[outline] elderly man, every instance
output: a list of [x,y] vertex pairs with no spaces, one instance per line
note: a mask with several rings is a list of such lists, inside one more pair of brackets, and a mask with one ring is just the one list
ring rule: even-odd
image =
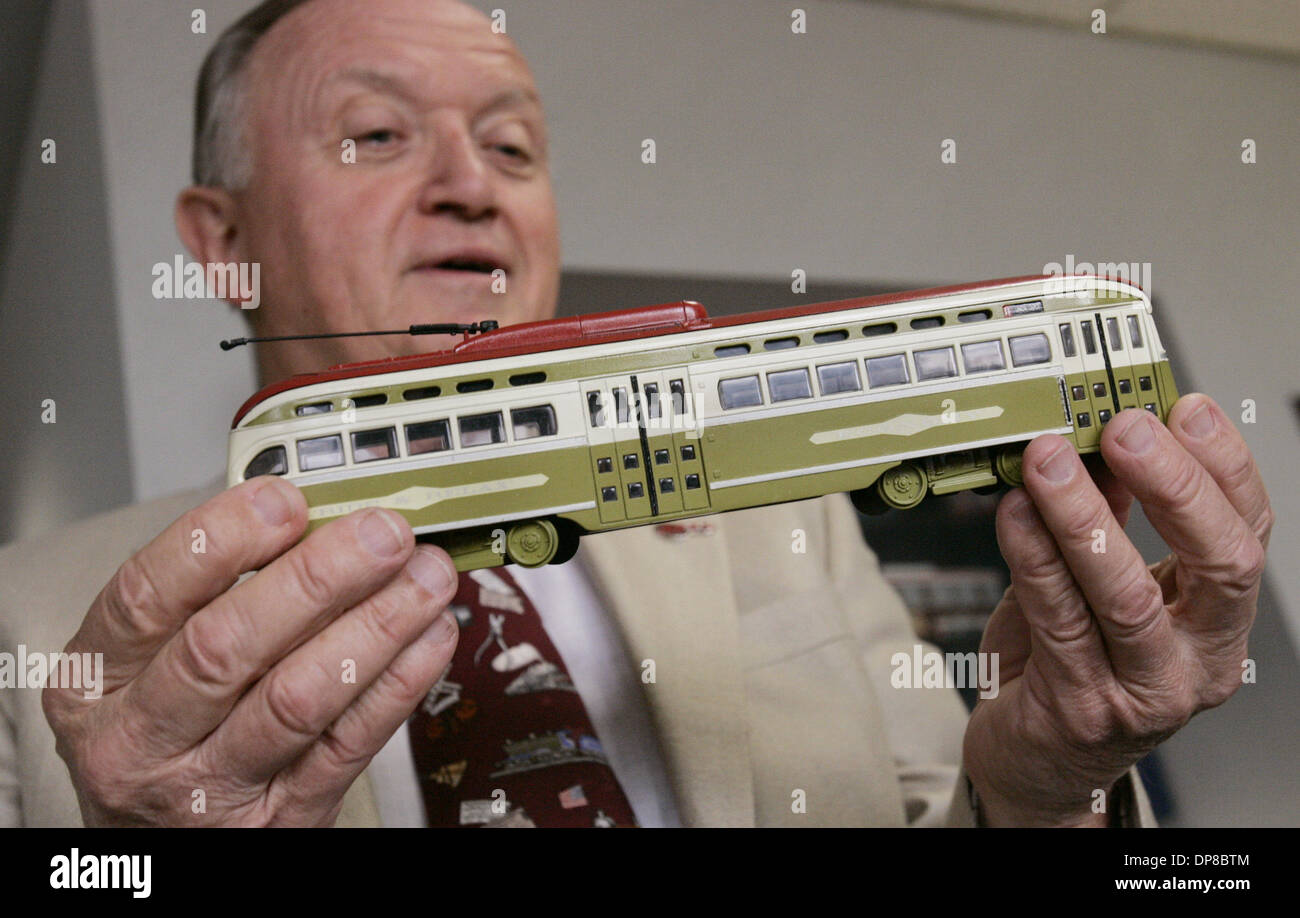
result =
[[[888,659],[915,642],[900,604],[884,585],[843,496],[726,515],[688,544],[670,543],[645,527],[586,539],[575,564],[521,574],[505,592],[522,606],[531,594],[602,740],[606,759],[639,824],[1148,824],[1151,817],[1132,765],[1199,711],[1223,702],[1239,686],[1271,522],[1267,496],[1244,442],[1212,400],[1188,395],[1173,410],[1167,430],[1139,410],[1117,415],[1102,438],[1108,470],[1095,481],[1063,439],[1043,436],[1025,454],[1025,487],[1002,500],[997,531],[1014,583],[992,616],[982,650],[1000,654],[1001,690],[966,721],[952,691],[891,689]],[[375,508],[336,520],[302,541],[307,509],[297,489],[265,476],[200,501],[195,494],[122,511],[38,543],[5,550],[0,641],[105,654],[102,698],[64,688],[1,695],[0,761],[7,818],[31,824],[313,824],[427,821],[419,803],[463,780],[465,760],[415,772],[405,722],[456,693],[458,619],[445,610],[465,584],[439,549],[417,545],[402,516]],[[175,215],[182,240],[201,262],[260,262],[264,305],[251,316],[258,334],[327,332],[494,318],[505,324],[549,317],[556,307],[560,257],[543,119],[532,77],[514,45],[477,12],[450,0],[274,0],[258,7],[220,39],[201,74],[193,186],[181,194]],[[257,357],[265,382],[342,361],[417,351],[421,340],[309,340],[262,348]],[[1175,553],[1149,570],[1122,530],[1134,496]],[[506,653],[504,615],[474,613],[475,652]],[[619,822],[575,785],[560,796],[564,809],[588,809],[587,824]],[[512,777],[519,794],[545,778],[545,766]],[[502,811],[463,808],[461,822],[488,822]],[[793,528],[815,543],[803,555],[788,550]],[[493,292],[490,268],[505,271],[506,292]],[[1107,532],[1109,552],[1091,552],[1097,529]],[[191,551],[194,530],[206,533],[207,552]],[[547,823],[534,809],[516,824]]]

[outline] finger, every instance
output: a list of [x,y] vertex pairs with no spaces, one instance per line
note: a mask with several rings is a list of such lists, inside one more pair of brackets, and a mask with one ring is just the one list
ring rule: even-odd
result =
[[1130,516],[1133,497],[1131,493],[1106,465],[1101,453],[1094,453],[1084,457],[1084,464],[1098,489],[1106,500],[1115,519],[1122,528],[1127,526]]
[[1133,409],[1118,414],[1103,433],[1102,448],[1110,466],[1143,505],[1147,518],[1177,555],[1181,571],[1187,576],[1187,589],[1180,589],[1179,619],[1199,629],[1212,632],[1238,631],[1253,618],[1254,603],[1264,563],[1264,550],[1258,538],[1203,465],[1187,451],[1169,431],[1146,412]]
[[1139,552],[1128,539],[1111,512],[1108,503],[1090,479],[1074,447],[1060,436],[1048,435],[1034,440],[1025,452],[1025,486],[1101,630],[1112,666],[1120,679],[1143,685],[1165,687],[1166,677],[1176,663],[1178,640],[1158,586]]
[[295,544],[307,524],[306,503],[300,491],[289,483],[270,476],[251,480],[222,493],[180,517],[150,543],[126,561],[93,602],[79,631],[68,645],[69,652],[93,651],[105,654],[104,693],[109,693],[134,677],[196,611],[230,588],[242,574],[263,566]]
[[436,623],[442,624],[438,636],[443,644],[453,640],[456,625],[441,614],[456,591],[457,577],[454,566],[443,551],[427,545],[416,549],[402,573],[275,665],[243,697],[222,724],[204,743],[205,755],[225,772],[248,784],[264,783],[302,755],[410,643]]
[[1005,682],[1020,675],[1031,651],[1031,632],[1013,589],[1008,589],[990,616],[985,626],[979,648],[980,653],[999,653],[1000,678]]
[[996,532],[1000,549],[1009,566],[1016,603],[1030,631],[1034,650],[1047,656],[1047,665],[1040,667],[1049,677],[1058,678],[1061,684],[1080,690],[1111,678],[1111,668],[1100,631],[1052,535],[1024,489],[1014,489],[1001,501],[996,514]]
[[279,774],[272,783],[270,794],[287,796],[297,802],[297,808],[313,812],[324,809],[356,779],[425,697],[450,664],[458,639],[454,617],[444,612],[440,619],[400,653],[392,663],[320,737],[300,759]]
[[413,551],[414,537],[404,519],[392,511],[374,509],[360,511],[326,525],[247,580],[212,601],[190,619],[125,690],[130,695],[125,708],[161,752],[190,749],[221,723],[247,688],[290,651],[389,581],[405,564]]
[[1201,394],[1190,394],[1179,400],[1170,413],[1169,430],[1189,454],[1206,469],[1236,512],[1246,521],[1263,547],[1267,548],[1274,516],[1260,473],[1251,452],[1237,429],[1213,400]]

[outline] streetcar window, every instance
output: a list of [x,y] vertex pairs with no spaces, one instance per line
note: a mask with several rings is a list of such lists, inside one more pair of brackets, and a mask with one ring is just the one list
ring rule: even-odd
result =
[[460,417],[458,421],[460,442],[463,447],[500,443],[506,440],[502,415],[500,411]]
[[811,382],[809,371],[805,368],[796,369],[771,372],[767,374],[769,392],[773,403],[812,397]]
[[546,381],[546,373],[541,371],[532,372],[513,375],[509,377],[509,383],[513,386],[520,386],[540,383]]
[[409,455],[414,455],[449,450],[451,446],[451,440],[449,422],[445,419],[440,419],[406,425],[405,430]]
[[612,391],[615,404],[615,410],[617,423],[624,424],[628,423],[630,419],[630,405],[626,388],[622,387],[614,387]]
[[715,348],[715,357],[723,358],[748,354],[750,350],[749,344],[743,344],[726,345]]
[[403,391],[403,399],[409,401],[437,397],[440,393],[440,387],[435,385],[427,386],[408,389]]
[[670,395],[672,400],[674,413],[678,415],[685,414],[685,396],[684,383],[682,379],[672,379],[670,382]]
[[925,329],[939,327],[944,324],[944,320],[942,316],[930,316],[913,319],[910,323],[911,328],[915,330]]
[[990,319],[992,315],[991,310],[987,309],[975,310],[959,313],[958,318],[959,322],[964,323],[983,321]]
[[792,348],[799,346],[799,339],[796,337],[782,337],[784,338],[769,339],[764,342],[764,350],[776,350]]
[[1117,351],[1122,349],[1123,345],[1118,319],[1114,317],[1107,317],[1106,324],[1110,341],[1110,347],[1112,351]]
[[763,404],[759,381],[757,375],[743,377],[724,379],[719,382],[719,392],[721,404],[724,409],[730,409],[757,406]]
[[468,380],[457,383],[456,388],[458,393],[465,393],[488,390],[493,388],[494,382],[492,378],[482,378],[484,379]]
[[244,476],[246,480],[262,475],[284,475],[288,472],[286,450],[284,446],[273,446],[265,449],[258,453],[245,469]]
[[646,383],[643,388],[647,409],[649,419],[657,419],[661,417],[661,412],[659,386],[657,383]]
[[305,416],[330,412],[334,409],[332,403],[328,401],[300,405],[295,408],[296,416]]
[[590,420],[590,425],[594,428],[599,428],[605,426],[605,416],[602,396],[599,391],[589,391],[587,394],[587,402]]
[[1131,345],[1135,348],[1142,347],[1142,339],[1137,316],[1130,315],[1126,317],[1130,338]]
[[1063,348],[1064,357],[1073,357],[1077,354],[1072,324],[1067,323],[1059,325],[1060,332]]
[[395,428],[386,428],[351,433],[353,461],[357,463],[394,458],[398,455]]
[[1005,363],[1000,340],[991,340],[966,344],[961,345],[964,366],[967,373],[976,373],[1004,369]]
[[519,440],[552,435],[556,433],[556,424],[554,408],[548,404],[511,410],[512,425],[515,439]]
[[1017,367],[1049,362],[1051,358],[1050,346],[1046,335],[1039,333],[1035,334],[1011,337],[1009,343],[1013,365]]
[[820,344],[831,343],[846,340],[848,336],[848,331],[844,329],[837,330],[818,332],[814,334],[814,343]]
[[856,361],[834,364],[824,365],[817,367],[821,395],[831,395],[843,392],[859,391],[862,389]]
[[1081,328],[1084,346],[1085,350],[1087,354],[1096,354],[1096,343],[1092,324],[1090,320],[1084,320],[1081,324]]
[[869,388],[876,388],[909,382],[908,371],[904,354],[897,354],[883,357],[867,358],[866,367]]
[[373,394],[356,397],[353,401],[354,408],[364,408],[387,404],[387,395],[382,393]]
[[913,355],[915,361],[918,380],[924,380],[957,376],[955,355],[952,347],[939,348],[915,351]]
[[344,465],[343,449],[340,434],[297,441],[299,469],[303,472]]
[[864,337],[872,337],[894,333],[897,329],[897,325],[892,322],[869,325],[864,327],[863,332]]

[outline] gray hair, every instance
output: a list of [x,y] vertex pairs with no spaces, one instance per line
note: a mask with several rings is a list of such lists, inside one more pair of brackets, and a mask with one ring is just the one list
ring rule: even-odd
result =
[[246,132],[247,68],[248,60],[255,45],[280,19],[308,0],[264,0],[223,32],[205,58],[199,74],[196,91],[192,168],[192,180],[198,185],[224,188],[233,191],[243,188],[251,180],[253,163]]

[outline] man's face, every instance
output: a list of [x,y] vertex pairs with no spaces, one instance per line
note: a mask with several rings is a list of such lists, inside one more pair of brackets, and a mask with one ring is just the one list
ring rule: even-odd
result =
[[[559,244],[543,117],[533,80],[519,51],[478,12],[449,0],[313,0],[284,17],[256,46],[248,70],[249,139],[254,163],[251,183],[236,195],[245,261],[261,262],[262,304],[254,318],[259,335],[397,328],[420,322],[468,322],[491,318],[503,325],[546,318],[554,314],[559,278]],[[322,363],[447,348],[455,338],[346,339],[313,346]]]

